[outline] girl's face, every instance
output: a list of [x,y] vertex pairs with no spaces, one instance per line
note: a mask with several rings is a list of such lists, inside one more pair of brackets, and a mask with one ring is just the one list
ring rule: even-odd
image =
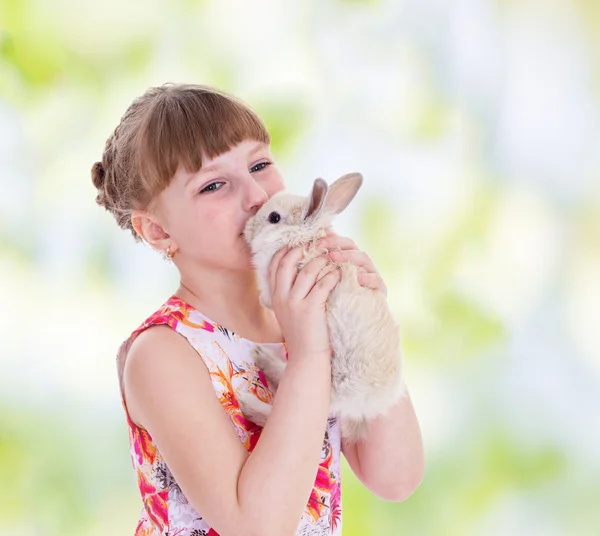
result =
[[189,172],[180,166],[168,187],[159,194],[156,205],[162,228],[169,236],[176,249],[176,261],[181,269],[183,263],[194,265],[201,264],[208,267],[246,270],[250,268],[250,251],[242,235],[246,221],[274,194],[284,189],[283,178],[274,164],[268,145],[254,140],[247,140],[240,143],[227,152],[211,159],[203,157],[203,166],[199,172]]

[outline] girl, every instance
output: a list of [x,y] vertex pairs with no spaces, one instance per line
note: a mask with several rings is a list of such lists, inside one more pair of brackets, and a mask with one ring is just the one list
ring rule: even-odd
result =
[[[371,260],[348,239],[329,233],[322,243],[324,254],[297,271],[301,248],[278,251],[269,269],[273,310],[261,307],[249,250],[242,235],[245,223],[265,201],[285,186],[269,150],[270,138],[261,120],[240,100],[206,86],[167,85],[151,89],[134,101],[107,142],[101,160],[92,167],[92,180],[98,192],[96,202],[112,213],[121,227],[163,254],[180,272],[180,285],[176,292],[120,346],[117,361],[122,400],[128,424],[132,459],[144,505],[135,536],[228,536],[341,535],[340,455],[342,451],[356,475],[372,491],[386,500],[401,501],[410,495],[423,477],[423,456],[419,427],[408,395],[388,415],[371,422],[368,439],[353,445],[341,445],[338,421],[328,415],[331,352],[325,321],[324,303],[340,277],[338,269],[317,280],[317,276],[329,256],[363,266],[360,284],[385,292],[385,286]],[[290,360],[274,399],[266,380],[251,360],[251,348],[258,342],[272,345]],[[264,429],[244,418],[235,397],[242,389],[274,405]]]

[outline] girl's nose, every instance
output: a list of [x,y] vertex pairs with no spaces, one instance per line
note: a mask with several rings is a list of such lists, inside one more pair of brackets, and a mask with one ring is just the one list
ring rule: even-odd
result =
[[248,211],[257,211],[268,199],[268,195],[264,189],[260,186],[253,180],[248,182],[247,190],[245,193],[244,205],[244,209]]

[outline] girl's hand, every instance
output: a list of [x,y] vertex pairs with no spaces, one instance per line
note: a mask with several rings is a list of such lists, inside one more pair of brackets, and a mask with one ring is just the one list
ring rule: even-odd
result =
[[283,248],[275,254],[269,267],[269,284],[273,309],[287,345],[289,355],[309,354],[314,355],[332,355],[325,315],[325,304],[330,293],[341,278],[341,270],[337,268],[318,279],[319,273],[329,262],[328,256],[321,256],[313,259],[299,270],[297,266],[304,254],[304,248],[300,246],[292,249]]
[[349,262],[354,264],[363,269],[364,271],[358,274],[358,281],[360,285],[369,288],[382,291],[387,297],[387,288],[383,280],[370,257],[364,252],[359,250],[354,241],[349,238],[339,236],[329,229],[326,229],[326,236],[317,242],[317,247],[323,247],[329,250],[329,256],[333,261],[340,262]]

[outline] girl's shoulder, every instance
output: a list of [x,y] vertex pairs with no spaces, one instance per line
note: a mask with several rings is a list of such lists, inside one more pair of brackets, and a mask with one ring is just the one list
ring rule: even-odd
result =
[[[183,337],[200,356],[210,371],[218,369],[224,370],[237,369],[241,370],[253,365],[252,350],[256,343],[240,336],[226,327],[215,322],[188,303],[173,294],[158,309],[141,323],[121,345],[118,352],[119,376],[122,377],[125,361],[133,346],[149,348],[154,344],[166,350],[169,345],[173,345],[181,342],[172,331]],[[283,359],[287,358],[287,348],[284,342],[279,343],[262,343],[281,353]],[[169,329],[148,329],[162,326]],[[165,350],[165,354],[171,353]]]
[[224,328],[213,322],[192,306],[173,294],[153,313],[144,320],[127,338],[122,344],[120,353],[127,353],[139,336],[143,334],[142,339],[151,340],[158,337],[165,338],[164,330],[150,330],[151,327],[160,326],[168,327],[186,338],[191,345],[197,349],[197,343],[202,340],[209,342],[224,336],[230,339],[236,336]]
[[177,331],[184,326],[196,329],[206,330],[210,332],[214,331],[214,326],[204,318],[199,322],[194,317],[201,315],[197,310],[176,296],[172,294],[161,307],[147,318],[137,329],[132,332],[130,338],[134,338],[149,327],[157,325],[167,325]]

